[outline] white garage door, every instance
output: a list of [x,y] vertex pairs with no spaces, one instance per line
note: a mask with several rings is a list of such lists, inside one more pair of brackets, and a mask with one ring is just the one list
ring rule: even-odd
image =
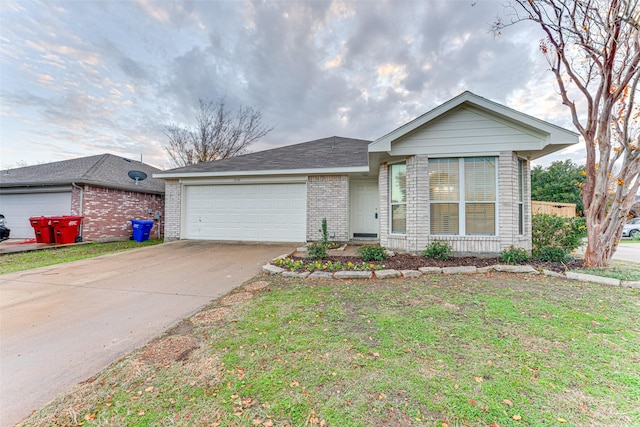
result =
[[302,183],[248,184],[226,185],[185,186],[185,238],[190,239],[275,242],[306,242],[306,184]]
[[0,214],[4,215],[7,222],[7,227],[11,229],[10,238],[35,238],[34,231],[29,221],[29,217],[40,216],[46,216],[69,215],[71,212],[71,192],[63,192],[61,193],[41,193],[19,194],[0,194]]

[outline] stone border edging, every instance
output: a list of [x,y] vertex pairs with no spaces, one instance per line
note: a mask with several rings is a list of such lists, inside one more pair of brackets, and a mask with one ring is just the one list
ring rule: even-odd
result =
[[[288,270],[269,263],[262,267],[262,271],[271,275],[280,274],[284,277],[306,278],[313,279],[367,279],[412,278],[422,277],[423,275],[442,274],[450,275],[455,274],[468,274],[487,273],[491,271],[526,274],[541,274],[552,277],[602,284],[602,285],[624,287],[640,289],[640,281],[623,281],[616,279],[569,271],[565,274],[543,269],[542,273],[529,265],[496,265],[479,268],[472,266],[444,267],[422,267],[417,270],[401,270],[389,269],[372,271],[368,270],[363,271],[343,270],[332,272],[328,271],[298,272]],[[284,259],[289,255],[282,255],[274,259]]]

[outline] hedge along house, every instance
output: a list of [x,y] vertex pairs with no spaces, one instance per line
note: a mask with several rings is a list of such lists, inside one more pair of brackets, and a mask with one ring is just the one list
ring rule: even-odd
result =
[[386,248],[417,253],[434,240],[448,241],[456,253],[497,253],[511,245],[531,250],[530,161],[579,142],[577,134],[511,109],[468,92],[458,96],[373,142],[345,138],[333,137],[176,169],[153,175],[166,180],[166,211],[165,240],[198,239],[243,241],[284,241],[299,242],[320,240],[322,218],[327,219],[331,240],[346,241],[361,238],[378,240]]
[[[82,236],[84,240],[108,241],[128,239],[131,235],[130,219],[152,219],[156,213],[164,211],[164,181],[152,178],[152,174],[161,170],[144,163],[109,154],[92,156],[0,171],[0,212],[6,217],[12,238],[33,238],[35,234],[28,218],[36,216],[78,215],[84,217],[82,224]],[[135,176],[143,176],[130,171],[143,172],[148,178],[135,180]],[[162,230],[162,220],[157,222]],[[153,235],[158,230],[154,227]]]

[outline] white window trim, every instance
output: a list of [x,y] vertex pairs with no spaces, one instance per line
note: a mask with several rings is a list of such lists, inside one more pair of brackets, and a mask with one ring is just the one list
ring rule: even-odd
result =
[[[456,236],[473,238],[474,237],[499,237],[499,185],[498,181],[499,175],[498,171],[499,165],[499,156],[472,156],[470,157],[461,157],[457,158],[453,157],[450,159],[458,159],[458,164],[459,182],[458,201],[452,200],[433,201],[429,200],[430,204],[458,204],[458,215],[459,219],[458,230],[458,234],[429,234],[433,236],[444,237]],[[493,158],[495,161],[495,193],[496,197],[493,202],[495,209],[495,234],[466,234],[466,213],[465,204],[467,203],[465,199],[465,179],[464,160],[469,158]],[[485,201],[477,201],[479,202],[470,201],[469,204],[480,203],[488,203]]]
[[517,190],[518,198],[517,202],[518,210],[518,235],[521,236],[525,235],[525,214],[524,210],[525,188],[525,165],[523,159],[517,158],[517,176],[518,174],[517,183],[518,181]]
[[[407,232],[402,233],[393,231],[393,206],[398,206],[405,205],[405,211],[406,213],[407,200],[407,196],[405,196],[405,203],[393,203],[391,193],[392,195],[392,166],[399,164],[405,164],[405,175],[406,173],[406,160],[402,160],[404,161],[400,161],[388,164],[388,219],[389,217],[388,223],[389,235],[394,236],[406,236]],[[405,229],[408,227],[405,221]],[[406,180],[404,185],[406,186]],[[405,195],[406,193],[406,188],[405,189]]]

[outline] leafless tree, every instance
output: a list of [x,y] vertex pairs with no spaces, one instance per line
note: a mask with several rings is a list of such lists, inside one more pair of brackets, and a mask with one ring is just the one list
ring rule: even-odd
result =
[[[493,26],[494,33],[499,34],[506,27],[525,21],[534,22],[543,30],[545,36],[540,42],[539,47],[549,63],[562,101],[569,109],[574,125],[586,143],[586,179],[581,189],[588,235],[585,263],[590,266],[607,266],[621,238],[621,231],[640,185],[640,109],[637,102],[640,76],[640,8],[637,0],[512,0],[507,8],[507,18],[499,18]],[[613,186],[613,197],[608,197],[608,190]]]
[[246,153],[251,144],[268,134],[273,128],[263,124],[261,113],[253,108],[241,106],[233,113],[227,107],[223,97],[215,101],[207,101],[199,100],[199,109],[196,115],[196,126],[188,127],[172,123],[165,128],[165,134],[168,138],[168,144],[164,147],[174,166],[178,167],[227,158]]

